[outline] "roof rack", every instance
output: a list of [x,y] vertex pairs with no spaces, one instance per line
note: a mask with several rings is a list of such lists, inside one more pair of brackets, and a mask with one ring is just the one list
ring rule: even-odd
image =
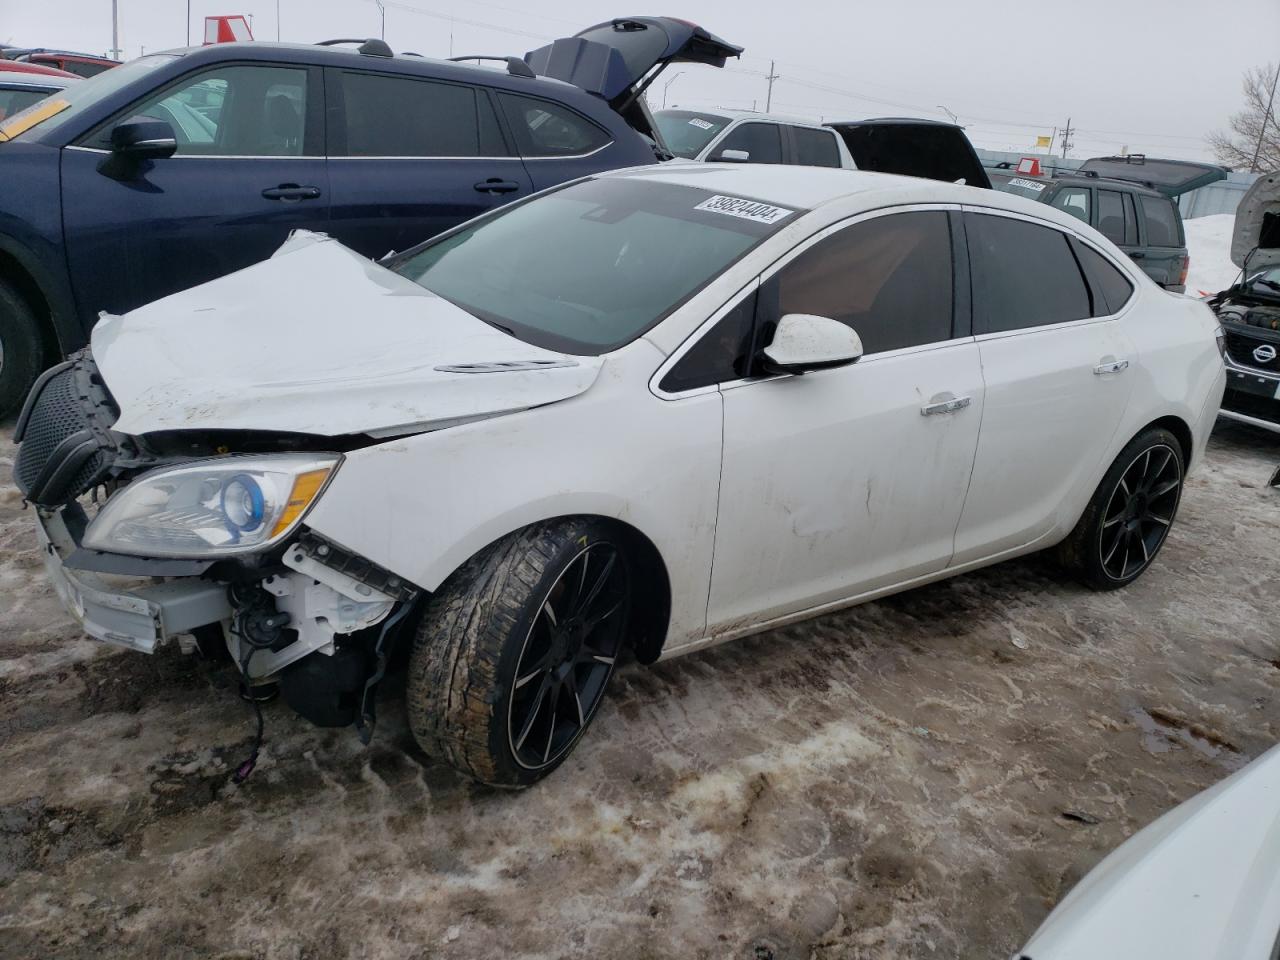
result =
[[332,46],[342,44],[360,44],[356,51],[363,55],[384,57],[389,58],[394,56],[392,49],[384,40],[377,38],[339,38],[319,42],[317,45],[324,46]]
[[511,56],[467,55],[447,58],[452,62],[459,62],[472,60],[481,61],[491,61],[504,62],[507,67],[508,75],[527,78],[536,78],[535,74],[526,61],[519,57]]

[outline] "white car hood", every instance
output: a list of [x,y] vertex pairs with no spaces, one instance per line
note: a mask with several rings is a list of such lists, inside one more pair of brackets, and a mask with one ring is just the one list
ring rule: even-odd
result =
[[1168,813],[1115,850],[1069,893],[1019,955],[1032,960],[1134,960],[1139,957],[1166,960],[1270,960],[1280,929],[1280,749],[1276,747],[1244,769]]
[[1271,246],[1258,249],[1249,260],[1249,269],[1251,277],[1255,271],[1280,264],[1280,244],[1274,234],[1280,230],[1280,173],[1262,174],[1251,186],[1237,208],[1231,250],[1231,258],[1236,267],[1243,267],[1245,258],[1259,245],[1265,223]]
[[121,413],[114,429],[132,434],[185,429],[269,430],[331,436],[361,433],[394,436],[550,403],[582,393],[596,380],[602,358],[569,356],[524,343],[406,279],[366,259],[324,235],[298,231],[269,260],[118,316],[103,315],[91,334],[92,353]]

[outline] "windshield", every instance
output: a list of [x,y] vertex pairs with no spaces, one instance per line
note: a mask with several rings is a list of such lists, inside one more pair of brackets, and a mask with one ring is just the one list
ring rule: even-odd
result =
[[[33,130],[43,135],[55,129],[144,75],[176,59],[173,54],[161,54],[139,58],[73,84],[26,111],[9,117],[0,126],[0,134],[11,140],[23,135],[34,137]],[[39,111],[47,114],[33,123],[31,118],[39,115]]]
[[1043,181],[989,172],[992,185],[998,190],[1035,200],[1040,200],[1049,183]]
[[661,136],[672,153],[681,158],[694,159],[711,140],[730,123],[730,118],[713,114],[676,110],[665,110],[657,113],[655,119]]
[[518,338],[545,348],[582,355],[599,355],[633,341],[799,212],[746,198],[720,196],[706,190],[636,177],[585,181],[524,203],[389,262],[391,269]]

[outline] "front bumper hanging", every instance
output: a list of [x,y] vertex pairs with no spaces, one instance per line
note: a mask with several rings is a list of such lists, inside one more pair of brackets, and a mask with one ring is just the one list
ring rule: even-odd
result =
[[78,547],[60,511],[48,512],[36,509],[37,531],[48,576],[64,605],[91,637],[104,642],[151,654],[159,644],[204,625],[231,620],[232,610],[225,585],[192,577],[142,584],[126,590],[117,588],[95,573],[67,568],[63,561]]

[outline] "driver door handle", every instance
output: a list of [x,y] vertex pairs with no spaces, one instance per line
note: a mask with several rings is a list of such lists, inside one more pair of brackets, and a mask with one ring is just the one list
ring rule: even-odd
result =
[[272,188],[263,189],[262,194],[263,198],[291,202],[320,198],[321,190],[316,186],[285,183]]
[[491,178],[474,184],[474,189],[479,192],[497,194],[514,192],[520,189],[520,184],[514,181],[497,178]]
[[972,397],[966,396],[961,397],[952,397],[931,402],[921,407],[921,415],[928,416],[953,413],[970,406]]

